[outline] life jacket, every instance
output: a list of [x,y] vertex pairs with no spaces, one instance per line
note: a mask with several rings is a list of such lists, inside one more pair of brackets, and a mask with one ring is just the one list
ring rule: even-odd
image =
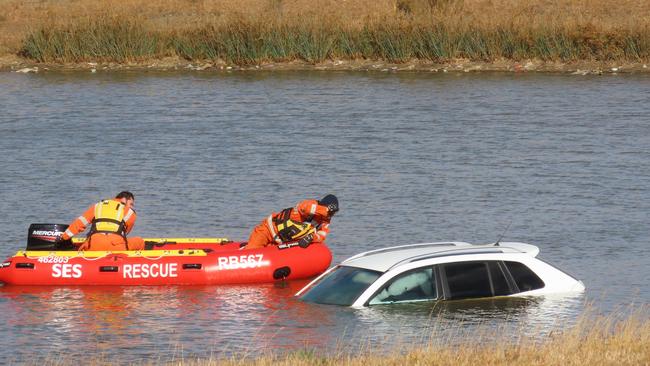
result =
[[113,233],[121,235],[126,239],[126,230],[124,218],[125,205],[120,202],[112,200],[103,200],[95,205],[94,217],[89,235],[96,233]]
[[291,242],[299,240],[303,237],[314,232],[315,228],[309,223],[297,222],[290,219],[292,208],[288,208],[283,210],[278,214],[274,216],[272,220],[276,230],[274,240],[279,243]]

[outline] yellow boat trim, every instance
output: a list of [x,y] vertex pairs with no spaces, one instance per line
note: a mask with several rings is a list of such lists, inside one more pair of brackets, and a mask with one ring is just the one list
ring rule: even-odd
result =
[[24,256],[34,258],[36,258],[52,256],[74,258],[78,257],[85,258],[94,258],[103,257],[114,254],[123,254],[129,257],[164,257],[171,256],[194,257],[203,257],[207,255],[207,253],[200,249],[182,249],[178,250],[153,250],[131,251],[48,251],[18,251],[15,256]]
[[[196,243],[219,244],[231,241],[227,238],[189,238],[143,238],[144,242],[149,242],[157,244],[172,243]],[[81,243],[85,241],[87,237],[73,237],[72,240],[73,243]]]

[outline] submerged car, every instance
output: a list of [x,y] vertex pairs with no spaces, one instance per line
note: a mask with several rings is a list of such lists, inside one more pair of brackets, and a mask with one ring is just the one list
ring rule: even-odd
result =
[[385,304],[507,296],[529,296],[562,293],[581,292],[586,289],[582,282],[554,267],[536,258],[540,248],[530,244],[511,242],[477,245],[461,242],[442,242],[405,245],[364,252],[347,259],[319,276],[296,294],[301,300],[317,303],[361,307]]

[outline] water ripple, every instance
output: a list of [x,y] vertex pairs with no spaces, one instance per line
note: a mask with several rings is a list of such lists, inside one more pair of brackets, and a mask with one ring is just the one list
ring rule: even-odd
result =
[[[650,126],[647,122],[649,99],[647,75],[576,78],[565,75],[456,75],[337,73],[172,74],[174,73],[49,73],[33,75],[3,74],[0,80],[1,223],[5,256],[23,247],[29,222],[69,222],[93,202],[127,188],[136,193],[139,219],[133,234],[144,236],[228,236],[239,241],[248,238],[249,230],[271,211],[332,192],[341,197],[341,213],[333,221],[330,243],[336,261],[370,248],[425,241],[458,240],[483,243],[495,240],[512,221],[504,239],[530,242],[541,247],[541,257],[579,277],[588,285],[587,300],[606,313],[631,300],[648,303],[650,182]],[[482,326],[535,337],[575,321],[586,299],[513,299],[356,310],[299,303],[291,296],[303,283],[283,285],[205,287],[81,288],[0,288],[0,336],[5,342],[0,358],[17,360],[99,354],[112,361],[134,361],[301,348],[353,351],[369,344],[384,347],[443,339],[463,339]]]

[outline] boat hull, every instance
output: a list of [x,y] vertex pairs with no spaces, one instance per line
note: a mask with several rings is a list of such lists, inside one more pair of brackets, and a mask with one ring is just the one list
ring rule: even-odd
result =
[[313,277],[323,272],[329,267],[332,257],[331,252],[325,244],[313,244],[306,248],[296,246],[284,249],[273,246],[258,249],[240,250],[240,243],[213,244],[199,243],[176,243],[172,245],[164,245],[153,250],[112,252],[86,252],[66,251],[46,252],[22,251],[7,259],[0,267],[0,281],[7,285],[53,285],[57,286],[78,285],[179,285],[264,283],[287,279],[301,279]]

